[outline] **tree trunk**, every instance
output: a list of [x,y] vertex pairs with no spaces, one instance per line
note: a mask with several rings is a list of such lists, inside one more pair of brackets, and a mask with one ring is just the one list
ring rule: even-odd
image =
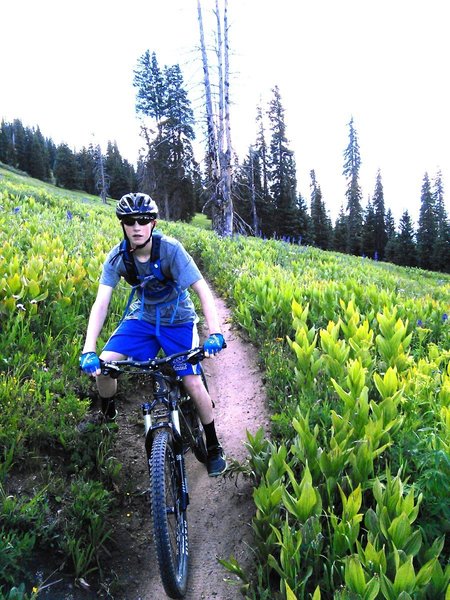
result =
[[[231,157],[231,140],[229,120],[229,98],[228,94],[229,84],[228,41],[227,6],[227,0],[225,0],[224,32],[225,40],[225,48],[223,48],[221,24],[218,0],[216,0],[217,37],[218,45],[216,50],[218,62],[219,82],[219,114],[214,118],[211,89],[200,0],[198,0],[198,13],[205,91],[208,142],[207,165],[207,173],[210,184],[210,202],[213,208],[213,228],[219,235],[228,236],[233,235],[233,206],[231,194],[232,182]],[[225,134],[228,146],[224,149]]]
[[224,99],[223,103],[225,111],[224,120],[224,125],[226,137],[226,149],[224,153],[223,167],[221,173],[223,180],[224,219],[224,228],[223,235],[228,236],[232,236],[233,232],[233,212],[232,189],[231,143],[231,136],[229,103],[229,54],[228,31],[228,0],[224,0],[224,68],[225,72],[223,86],[220,87],[223,91]]

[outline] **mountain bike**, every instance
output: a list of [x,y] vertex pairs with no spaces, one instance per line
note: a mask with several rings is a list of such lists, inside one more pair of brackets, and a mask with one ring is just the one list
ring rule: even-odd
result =
[[[203,347],[197,347],[190,350],[159,358],[142,361],[137,361],[130,359],[106,362],[101,361],[102,374],[116,378],[123,374],[148,378],[151,390],[148,398],[142,405],[145,435],[145,445],[150,482],[150,498],[153,534],[160,576],[166,593],[170,598],[183,598],[187,589],[189,551],[188,539],[187,509],[189,502],[188,485],[185,466],[184,454],[191,449],[199,462],[206,463],[207,457],[207,448],[203,427],[193,402],[184,388],[181,377],[177,376],[171,365],[175,359],[182,357],[191,364],[198,364],[205,356]],[[206,379],[201,368],[201,376],[206,387]]]

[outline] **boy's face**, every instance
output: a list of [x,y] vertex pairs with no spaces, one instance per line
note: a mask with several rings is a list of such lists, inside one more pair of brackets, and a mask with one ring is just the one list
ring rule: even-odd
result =
[[153,229],[156,225],[156,219],[148,216],[140,216],[134,217],[130,216],[122,219],[126,234],[132,245],[138,246],[145,242],[151,235]]

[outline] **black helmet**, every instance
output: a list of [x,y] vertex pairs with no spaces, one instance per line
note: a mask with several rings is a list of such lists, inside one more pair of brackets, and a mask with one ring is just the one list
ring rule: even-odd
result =
[[128,193],[121,198],[117,204],[116,209],[116,216],[120,219],[129,215],[148,215],[153,217],[156,219],[158,215],[158,208],[156,204],[149,195],[142,193]]

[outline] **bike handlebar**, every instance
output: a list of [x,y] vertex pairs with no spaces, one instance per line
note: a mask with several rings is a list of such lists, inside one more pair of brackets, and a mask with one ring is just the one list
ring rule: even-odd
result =
[[107,371],[102,374],[110,374],[111,371],[120,374],[122,371],[121,367],[134,367],[138,369],[151,370],[156,370],[161,366],[172,363],[177,358],[185,356],[187,361],[192,364],[196,364],[205,358],[205,354],[203,346],[195,347],[195,348],[159,358],[155,358],[142,361],[138,361],[133,359],[128,359],[108,361],[100,360],[101,369]]

